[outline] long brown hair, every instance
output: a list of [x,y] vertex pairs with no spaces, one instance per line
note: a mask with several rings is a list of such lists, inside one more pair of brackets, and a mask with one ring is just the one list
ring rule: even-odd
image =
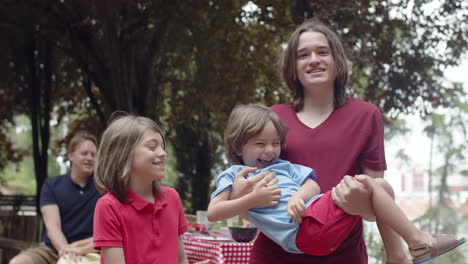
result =
[[336,77],[334,83],[334,107],[337,108],[342,106],[346,100],[345,93],[346,85],[348,81],[348,61],[342,44],[336,33],[323,23],[316,19],[311,19],[305,21],[294,30],[287,44],[287,48],[284,52],[282,63],[282,78],[288,87],[293,97],[292,105],[296,112],[301,111],[304,103],[304,89],[297,76],[297,68],[296,64],[297,56],[297,47],[298,49],[300,35],[305,32],[316,32],[324,34],[328,40],[335,63],[335,67]]
[[[136,145],[140,141],[145,130],[150,129],[160,134],[164,141],[164,137],[161,129],[157,123],[150,119],[145,117],[137,116],[125,113],[113,119],[104,132],[101,139],[101,143],[98,150],[97,157],[97,163],[95,167],[95,183],[98,190],[103,194],[107,192],[113,193],[121,202],[128,202],[127,193],[128,186],[131,174],[131,168],[133,157],[133,153]],[[162,195],[161,187],[159,182],[155,180],[153,183],[153,191],[156,197]]]

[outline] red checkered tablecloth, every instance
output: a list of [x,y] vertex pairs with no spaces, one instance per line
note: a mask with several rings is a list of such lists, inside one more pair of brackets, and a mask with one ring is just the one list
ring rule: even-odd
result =
[[209,259],[211,264],[248,264],[251,250],[253,243],[240,243],[232,241],[206,241],[192,238],[190,235],[184,235],[183,237],[185,248],[185,252],[188,258],[190,264]]

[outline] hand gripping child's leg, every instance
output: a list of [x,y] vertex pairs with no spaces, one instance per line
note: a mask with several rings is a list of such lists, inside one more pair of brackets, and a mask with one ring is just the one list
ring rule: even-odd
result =
[[[413,263],[423,263],[449,251],[457,247],[467,241],[463,238],[458,238],[454,235],[433,235],[420,231],[406,216],[394,201],[390,195],[393,191],[390,185],[383,179],[374,179],[365,175],[359,175],[354,178],[364,185],[371,193],[371,202],[378,222],[380,222],[390,227],[404,239],[408,246],[410,253],[413,257]],[[397,254],[401,252],[392,252],[386,248],[388,258],[392,258],[392,254]]]

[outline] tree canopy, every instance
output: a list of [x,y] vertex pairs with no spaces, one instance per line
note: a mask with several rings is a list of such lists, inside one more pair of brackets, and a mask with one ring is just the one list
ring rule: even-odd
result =
[[[0,2],[0,45],[5,52],[0,57],[0,112],[2,124],[0,140],[9,143],[7,127],[12,127],[14,114],[27,113],[43,132],[33,134],[42,144],[35,154],[41,157],[48,149],[48,128],[51,113],[58,113],[61,117],[75,113],[85,113],[76,126],[92,128],[97,134],[102,131],[111,113],[117,109],[151,117],[162,124],[172,148],[178,180],[177,188],[184,199],[191,201],[192,210],[206,208],[211,177],[224,165],[222,155],[222,132],[228,113],[236,103],[259,102],[269,105],[279,102],[289,102],[288,92],[279,79],[278,70],[283,46],[296,25],[308,18],[317,17],[334,28],[345,44],[352,68],[348,94],[378,105],[386,117],[396,117],[399,113],[418,112],[425,114],[438,106],[451,106],[456,98],[463,94],[462,86],[444,81],[443,72],[448,66],[457,65],[467,47],[467,8],[463,1],[374,1],[370,0],[340,1],[309,1],[301,0],[255,1],[235,0],[231,1],[105,0],[80,1],[76,0],[7,0]],[[0,168],[15,156],[2,154],[0,158]],[[2,144],[0,153],[14,153],[9,144]],[[44,160],[38,159],[35,163],[39,171],[43,169]],[[48,175],[41,174],[39,181]]]

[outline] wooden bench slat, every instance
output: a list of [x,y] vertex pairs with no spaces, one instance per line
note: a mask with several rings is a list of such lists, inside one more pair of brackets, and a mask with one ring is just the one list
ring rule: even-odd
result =
[[14,239],[2,237],[0,235],[0,248],[5,249],[9,249],[22,250],[32,246],[37,245],[37,243],[32,242],[28,242]]

